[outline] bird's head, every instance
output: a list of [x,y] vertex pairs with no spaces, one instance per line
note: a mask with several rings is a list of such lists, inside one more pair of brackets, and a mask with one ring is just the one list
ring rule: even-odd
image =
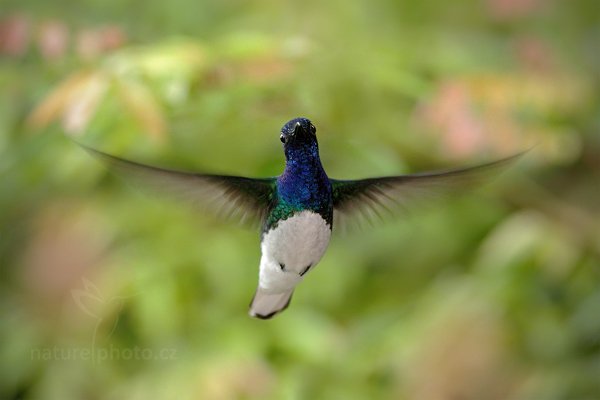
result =
[[316,133],[316,127],[306,118],[299,117],[301,118],[296,118],[289,121],[282,127],[281,132],[280,139],[286,149],[310,147],[317,144]]

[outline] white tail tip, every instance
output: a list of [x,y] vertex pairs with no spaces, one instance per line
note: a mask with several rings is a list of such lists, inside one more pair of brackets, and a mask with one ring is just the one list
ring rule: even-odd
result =
[[291,300],[293,289],[287,292],[275,293],[265,293],[259,286],[250,304],[249,314],[250,316],[262,319],[269,319],[287,308]]

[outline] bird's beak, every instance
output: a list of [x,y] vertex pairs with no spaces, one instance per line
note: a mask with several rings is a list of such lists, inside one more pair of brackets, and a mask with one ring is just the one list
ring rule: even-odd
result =
[[300,122],[297,122],[294,127],[294,135],[296,135],[302,131],[302,128]]

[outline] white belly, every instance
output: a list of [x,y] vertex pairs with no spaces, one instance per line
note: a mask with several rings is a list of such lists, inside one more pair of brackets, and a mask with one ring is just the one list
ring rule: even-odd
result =
[[301,281],[303,276],[308,270],[312,270],[322,257],[330,241],[331,229],[320,215],[311,211],[303,211],[281,222],[273,229],[264,235],[261,246],[262,253],[259,276],[259,286],[266,291],[273,292],[278,292],[290,290]]

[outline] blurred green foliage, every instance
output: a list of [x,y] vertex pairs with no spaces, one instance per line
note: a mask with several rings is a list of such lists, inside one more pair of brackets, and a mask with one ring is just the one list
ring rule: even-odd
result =
[[[32,1],[4,1],[0,16],[0,308],[0,397],[8,399],[386,399],[591,399],[600,397],[600,139],[600,35],[597,6],[593,1],[516,0],[297,2],[200,2]],[[487,188],[417,210],[403,220],[335,237],[325,259],[298,289],[289,310],[269,322],[248,318],[245,309],[255,289],[259,256],[258,235],[163,201],[140,196],[108,173],[70,140],[68,136],[106,151],[143,162],[177,168],[270,177],[284,168],[277,130],[296,115],[310,117],[318,128],[323,164],[333,178],[403,173],[479,162],[535,146],[517,166]]]

